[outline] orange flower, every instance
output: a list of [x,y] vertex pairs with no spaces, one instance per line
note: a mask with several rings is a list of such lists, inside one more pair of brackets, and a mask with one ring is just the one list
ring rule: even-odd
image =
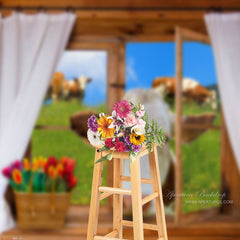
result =
[[26,158],[23,160],[23,166],[24,170],[29,171],[30,171],[31,167],[30,161]]
[[46,164],[47,160],[48,159],[41,157],[39,157],[38,160],[38,166],[42,168],[43,170]]
[[62,165],[63,163],[63,165],[67,162],[68,158],[69,157],[61,157],[60,161]]
[[63,175],[63,169],[64,169],[62,164],[61,163],[57,165],[56,170],[59,177],[62,177]]
[[56,176],[56,168],[54,166],[50,166],[48,170],[49,177],[50,176],[53,180]]
[[21,184],[23,181],[22,174],[20,170],[18,169],[14,169],[12,173],[12,177],[13,179],[16,184]]
[[39,167],[39,163],[37,158],[33,158],[32,163],[32,171],[35,172]]
[[97,120],[98,126],[99,124],[98,130],[101,135],[103,139],[108,138],[112,138],[114,134],[115,130],[115,128],[109,128],[109,127],[113,121],[113,119],[108,119],[107,116],[103,116]]

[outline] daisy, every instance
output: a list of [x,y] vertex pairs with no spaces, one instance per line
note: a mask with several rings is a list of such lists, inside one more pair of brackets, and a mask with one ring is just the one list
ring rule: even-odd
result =
[[88,129],[87,136],[90,143],[91,144],[95,146],[101,145],[103,143],[100,139],[100,135],[99,132],[95,132],[97,133],[90,131],[92,130]]
[[98,126],[99,124],[98,131],[103,139],[108,138],[112,138],[114,134],[115,130],[115,126],[114,128],[110,128],[110,126],[113,121],[113,119],[106,117],[108,116],[104,116],[100,118],[97,120]]
[[130,103],[126,100],[122,100],[114,104],[113,109],[114,110],[116,111],[117,116],[119,116],[121,118],[126,118],[128,113],[130,113],[131,109],[131,107]]

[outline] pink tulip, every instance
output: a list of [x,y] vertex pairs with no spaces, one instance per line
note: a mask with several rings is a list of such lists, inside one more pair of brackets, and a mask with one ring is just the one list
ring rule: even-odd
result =
[[9,166],[9,167],[4,168],[2,171],[2,173],[6,178],[11,179],[12,178],[12,174],[13,168]]

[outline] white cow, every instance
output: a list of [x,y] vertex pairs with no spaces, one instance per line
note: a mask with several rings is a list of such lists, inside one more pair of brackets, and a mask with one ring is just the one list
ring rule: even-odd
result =
[[[153,119],[158,123],[158,127],[162,127],[166,131],[169,138],[173,137],[174,131],[175,118],[175,114],[171,112],[168,106],[164,101],[162,97],[155,91],[151,89],[133,89],[128,91],[123,98],[134,103],[135,104],[140,103],[144,105],[150,121]],[[171,192],[174,187],[175,158],[173,153],[170,148],[170,144],[166,143],[162,148],[158,147],[157,149],[162,186],[164,185],[168,187],[172,185]],[[182,121],[186,124],[188,123],[193,124],[195,123],[199,125],[200,123],[205,124],[206,129],[196,130],[189,130],[183,131],[183,136],[182,142],[188,143],[196,139],[197,137],[208,129],[206,126],[210,126],[213,122],[215,118],[215,114],[208,113],[195,116],[183,116]],[[141,158],[141,178],[151,178],[148,159],[148,155]],[[165,210],[166,214],[174,214],[174,201],[172,201],[165,195]],[[152,189],[151,185],[147,184],[142,184],[142,189],[143,195],[148,195],[152,193]],[[126,177],[130,175],[129,160],[124,160],[123,169],[123,173]],[[130,189],[131,186],[129,182],[124,182],[122,187]],[[154,213],[154,207],[152,204],[150,211],[150,213]]]
[[[167,133],[170,138],[172,135],[172,128],[175,118],[174,114],[170,111],[168,105],[164,101],[160,95],[153,90],[147,89],[133,89],[128,91],[123,98],[136,104],[139,102],[145,106],[145,109],[149,117],[150,122],[153,118],[157,122],[159,127],[161,126]],[[163,184],[166,180],[167,176],[170,166],[171,161],[169,158],[172,154],[169,144],[168,143],[162,148],[158,147],[158,155],[160,171],[161,181]],[[141,178],[151,178],[148,160],[148,156],[141,157]],[[123,173],[126,177],[130,175],[129,160],[124,160],[123,169]],[[143,194],[148,195],[152,193],[152,189],[151,185],[147,184],[142,184],[142,190]],[[131,186],[129,182],[124,182],[123,185],[124,188],[130,188]],[[170,213],[173,213],[173,208],[171,205],[170,209],[171,209]],[[153,212],[155,208],[151,208],[151,212]]]

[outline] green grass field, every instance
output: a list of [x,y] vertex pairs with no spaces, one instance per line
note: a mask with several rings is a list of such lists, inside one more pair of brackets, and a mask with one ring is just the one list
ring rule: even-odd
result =
[[[217,192],[220,188],[220,166],[219,162],[220,156],[220,132],[215,130],[210,130],[202,135],[195,141],[187,145],[183,145],[182,149],[183,155],[183,192],[190,195],[183,196],[183,211],[186,212],[205,208],[217,205],[217,197],[208,197],[202,196],[202,193],[210,194],[212,192]],[[76,159],[76,168],[75,173],[78,178],[78,186],[73,190],[72,201],[73,204],[89,204],[90,199],[91,187],[94,153],[94,149],[84,142],[73,131],[59,130],[34,130],[32,135],[33,153],[34,156],[46,156],[53,155],[57,157],[65,156],[69,156]],[[42,107],[37,123],[43,125],[58,125],[69,126],[69,119],[72,114],[89,108],[74,101],[72,102],[60,102],[50,105],[46,105]],[[200,107],[193,104],[189,105],[185,105],[183,110],[185,114],[193,114],[211,111],[206,107]],[[90,109],[97,111],[105,111],[105,105]],[[216,125],[220,122],[219,114],[217,111]],[[209,200],[207,202],[188,202],[197,200]],[[106,178],[106,171],[103,175],[105,182]],[[174,139],[171,143],[174,148]]]

